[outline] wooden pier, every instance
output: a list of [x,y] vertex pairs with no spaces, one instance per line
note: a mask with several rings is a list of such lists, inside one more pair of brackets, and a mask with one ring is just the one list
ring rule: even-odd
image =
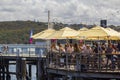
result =
[[[16,75],[16,80],[33,80],[31,79],[32,75],[32,71],[31,68],[32,70],[32,65],[35,65],[36,67],[36,80],[44,80],[45,77],[44,76],[45,72],[43,71],[45,71],[43,66],[45,66],[45,57],[41,57],[34,55],[29,56],[29,55],[20,56],[20,55],[18,56],[14,54],[8,54],[10,55],[6,54],[2,54],[0,57],[0,80],[11,80],[11,74],[14,75]],[[15,72],[10,72],[9,70],[9,66],[11,65],[15,65],[16,67],[16,68]],[[28,71],[27,69],[26,65],[27,66],[28,64]]]
[[[35,65],[36,67],[36,80],[60,80],[58,79],[67,80],[87,80],[85,79],[94,80],[102,80],[106,79],[108,80],[112,79],[119,80],[120,78],[120,69],[119,67],[120,61],[118,58],[115,62],[114,60],[114,67],[113,67],[110,65],[104,66],[102,65],[102,61],[100,60],[100,56],[90,57],[91,58],[82,57],[81,54],[76,54],[76,56],[73,60],[71,57],[71,54],[66,53],[62,53],[58,54],[59,53],[53,53],[49,52],[46,56],[33,55],[25,54],[20,55],[14,54],[1,54],[0,57],[0,80],[11,80],[11,74],[14,75],[16,75],[16,80],[32,80],[32,65]],[[15,65],[16,67],[15,72],[10,72],[9,70],[9,66],[11,65]],[[28,66],[28,70],[27,68],[26,66]]]
[[[47,68],[47,70],[48,76],[50,80],[53,80],[57,77],[62,78],[64,80],[87,80],[85,79],[90,80],[112,80],[112,79],[116,80],[120,80],[120,61],[119,56],[120,54],[107,54],[111,56],[111,57],[111,61],[113,57],[112,56],[114,55],[118,56],[116,60],[114,60],[109,64],[103,65],[103,62],[101,58],[102,56],[102,54],[96,55],[87,56],[83,57],[81,53],[73,53],[77,56],[76,57],[75,56],[73,60],[71,56],[74,54],[66,53],[49,53],[49,64]],[[56,79],[57,80],[58,78]]]

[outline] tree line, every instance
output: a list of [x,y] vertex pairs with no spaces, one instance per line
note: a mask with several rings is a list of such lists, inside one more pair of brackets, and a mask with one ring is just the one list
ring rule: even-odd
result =
[[[37,33],[43,30],[47,29],[47,22],[43,22],[27,21],[6,21],[4,22],[0,22],[0,44],[28,44],[29,42],[30,32],[31,28],[33,30],[33,34]],[[58,23],[54,23],[54,29],[58,30],[66,26],[68,26],[72,28],[77,30],[80,29],[81,26],[84,26],[89,28],[95,25],[88,25],[90,26],[86,25],[88,26],[81,24],[66,24]],[[117,27],[113,25],[109,26],[113,28],[116,30],[120,31],[120,27]],[[33,44],[35,41],[34,39],[34,41]]]

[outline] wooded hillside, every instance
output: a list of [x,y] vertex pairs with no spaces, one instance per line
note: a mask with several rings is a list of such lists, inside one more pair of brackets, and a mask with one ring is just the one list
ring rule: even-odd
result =
[[[26,21],[8,21],[6,22],[0,22],[0,44],[28,44],[29,42],[30,30],[33,29],[33,34],[34,34],[43,30],[47,29],[47,24],[46,22],[42,22]],[[62,28],[66,26],[68,26],[72,28],[77,30],[81,28],[80,27],[81,25],[84,26],[89,27],[89,28],[93,26],[88,26],[84,25],[80,24],[71,24],[71,25],[59,23],[55,23],[54,28],[54,29],[58,29],[57,30]],[[119,31],[120,31],[120,27],[110,26],[111,27]]]
[[9,22],[0,22],[0,44],[7,44],[5,43],[10,44],[14,44],[18,43],[16,44],[22,43],[26,44],[29,43],[30,30],[33,29],[33,33],[36,33],[43,30],[47,28],[47,27],[46,23],[37,22],[27,21],[13,21]]

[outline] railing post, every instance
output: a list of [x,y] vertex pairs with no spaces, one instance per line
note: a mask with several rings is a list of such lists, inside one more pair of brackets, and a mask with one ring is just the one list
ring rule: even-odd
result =
[[20,56],[20,52],[18,48],[17,50],[17,56],[19,57]]
[[29,45],[29,58],[30,56],[30,43]]
[[49,65],[50,61],[49,63],[50,57],[50,52],[48,52],[46,58],[46,67],[49,67]]
[[79,68],[78,68],[81,73],[81,68],[82,64],[81,63],[81,59],[82,53],[81,53],[77,56],[79,56],[79,61],[78,62]]
[[99,52],[98,54],[98,71],[102,72],[101,71],[101,57]]
[[68,53],[66,53],[66,69],[68,69]]
[[[51,52],[53,51],[50,51],[48,57],[48,62],[50,65],[50,67],[52,67],[53,61],[52,59],[54,58],[52,57],[54,53]],[[57,53],[55,56],[55,59],[57,59],[57,55],[56,57]],[[57,62],[56,60],[55,64],[56,62]],[[57,65],[55,65],[55,66],[56,66]]]
[[80,68],[79,64],[79,61],[78,56],[79,56],[77,52],[76,57],[76,70],[79,71],[79,66]]

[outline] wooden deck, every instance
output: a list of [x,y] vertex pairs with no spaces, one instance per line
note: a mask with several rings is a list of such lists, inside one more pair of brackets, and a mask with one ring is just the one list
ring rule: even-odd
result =
[[91,57],[89,58],[83,57],[79,54],[77,54],[77,56],[73,59],[71,58],[69,54],[66,53],[64,56],[60,54],[60,55],[55,57],[56,53],[54,56],[50,54],[49,57],[48,62],[49,60],[49,64],[47,68],[47,72],[50,74],[56,75],[55,74],[64,76],[68,76],[80,78],[98,78],[107,79],[105,78],[110,79],[120,79],[120,60],[119,58],[112,62],[108,65],[107,63],[106,66],[102,64],[101,55],[99,56]]
[[[4,54],[0,55],[0,75],[2,74],[0,77],[0,80],[5,80],[5,79],[2,79],[2,76],[4,76],[5,78],[5,74],[9,75],[10,74],[16,75],[18,80],[19,79],[26,78],[26,68],[25,70],[26,65],[29,65],[29,69],[28,71],[30,78],[31,76],[31,69],[30,65],[36,65],[37,79],[35,80],[41,80],[42,78],[47,76],[47,79],[52,80],[54,80],[54,78],[50,78],[49,76],[55,77],[64,76],[69,76],[73,78],[88,78],[97,79],[97,78],[104,79],[120,79],[120,71],[119,64],[120,60],[118,59],[114,61],[114,66],[116,67],[111,67],[112,63],[111,65],[103,66],[102,63],[100,56],[96,57],[89,58],[83,57],[82,56],[77,54],[77,56],[73,59],[71,58],[69,54],[66,53],[65,55],[51,55],[51,54],[46,56],[42,56],[33,54],[29,55],[30,54],[19,54],[21,55],[13,54]],[[5,68],[7,69],[8,69],[10,64],[12,64],[16,65],[16,72],[12,72],[6,71],[5,72]],[[6,80],[7,80],[10,80],[9,78],[6,77]],[[14,61],[14,63],[11,63],[11,61]],[[21,65],[22,63],[22,67]],[[6,67],[4,68],[2,67]],[[44,78],[43,80],[45,80]],[[71,79],[73,80],[75,79]]]
[[[31,55],[27,54],[18,55],[14,54],[3,54],[1,55],[0,56],[0,80],[11,80],[11,75],[16,75],[16,80],[32,80],[30,79],[32,76],[32,71],[31,69],[32,65],[36,66],[36,71],[35,69],[36,73],[36,80],[40,80],[45,77],[43,77],[44,73],[44,67],[41,67],[46,65],[42,62],[45,62],[45,58],[46,60],[45,56],[42,56],[42,57],[38,55],[32,54]],[[16,67],[14,71],[16,72],[10,72],[9,70],[9,66],[11,65],[15,65]],[[27,67],[28,65],[28,71],[27,69],[26,65]]]
[[88,72],[90,71],[83,72],[71,70],[62,69],[48,68],[47,71],[48,73],[55,74],[64,75],[62,76],[68,75],[72,77],[77,77],[82,78],[80,77],[87,78],[103,78],[103,79],[107,78],[116,79],[120,79],[120,72],[117,71],[116,73],[116,71],[112,72],[111,71],[109,72],[104,71],[98,72],[100,71]]

